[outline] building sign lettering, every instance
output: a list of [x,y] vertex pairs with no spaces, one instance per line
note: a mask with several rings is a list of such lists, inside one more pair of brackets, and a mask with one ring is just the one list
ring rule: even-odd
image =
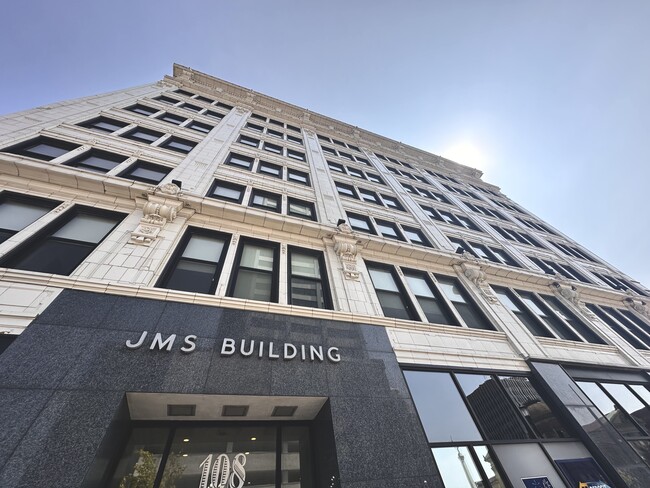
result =
[[[244,468],[247,460],[245,454],[239,453],[234,456],[232,464],[228,455],[224,454],[217,455],[209,454],[199,467],[202,468],[202,472],[200,482],[198,488],[243,488],[246,476],[246,472]],[[215,458],[213,463],[213,456]]]

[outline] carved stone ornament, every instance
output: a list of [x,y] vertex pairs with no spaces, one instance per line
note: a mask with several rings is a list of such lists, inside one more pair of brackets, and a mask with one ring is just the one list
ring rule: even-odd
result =
[[630,296],[623,300],[626,306],[630,309],[650,319],[650,309],[645,301],[639,299],[635,297]]
[[574,285],[565,282],[555,281],[550,286],[555,293],[573,304],[584,314],[590,318],[595,318],[594,313],[586,307],[585,303],[581,300],[579,290]]
[[352,280],[359,280],[360,274],[357,267],[357,256],[359,251],[359,247],[356,239],[352,235],[352,229],[346,224],[341,224],[338,228],[338,232],[331,237],[334,242],[334,250],[338,257],[342,265],[342,269],[345,279]]
[[160,233],[165,224],[172,221],[176,218],[177,214],[184,206],[184,202],[180,196],[181,190],[176,184],[168,183],[157,188],[151,193],[147,194],[147,200],[142,207],[143,215],[137,228],[131,232],[130,243],[149,246],[153,243]]
[[487,282],[485,273],[479,265],[475,262],[469,260],[460,263],[460,265],[464,275],[478,287],[483,297],[490,303],[497,303],[498,299]]

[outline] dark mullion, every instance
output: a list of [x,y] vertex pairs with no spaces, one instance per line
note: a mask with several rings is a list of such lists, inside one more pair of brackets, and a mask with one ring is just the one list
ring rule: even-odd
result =
[[[478,422],[477,418],[478,418],[466,396],[459,381],[456,377],[456,374],[452,372],[453,373],[449,373],[466,407],[474,423],[482,438],[484,444],[489,439],[484,430],[482,425]],[[480,444],[480,442],[476,442],[476,444]]]
[[278,424],[276,432],[276,469],[275,484],[276,488],[281,488],[282,480],[282,475],[281,471],[282,465],[282,428]]
[[[614,396],[609,393],[606,388],[603,387],[600,382],[594,382],[600,389],[612,402],[615,406],[642,434],[645,433],[645,436],[641,435],[635,437],[643,437],[648,438],[649,434],[644,427],[643,427],[634,419],[632,415],[628,413],[614,397]],[[626,440],[629,438],[621,434]],[[612,425],[617,432],[619,430]]]
[[167,440],[160,463],[156,477],[154,481],[153,488],[160,488],[165,468],[171,449],[176,430],[175,425],[169,429],[169,432]]

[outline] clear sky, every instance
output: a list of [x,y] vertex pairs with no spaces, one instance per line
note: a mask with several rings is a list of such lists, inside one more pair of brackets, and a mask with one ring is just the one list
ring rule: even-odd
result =
[[37,0],[5,3],[0,38],[0,115],[53,102],[161,80],[176,62],[272,96],[483,170],[485,180],[500,186],[507,195],[629,275],[650,286],[648,191],[650,180],[650,2],[643,0],[483,1],[293,0],[111,1]]

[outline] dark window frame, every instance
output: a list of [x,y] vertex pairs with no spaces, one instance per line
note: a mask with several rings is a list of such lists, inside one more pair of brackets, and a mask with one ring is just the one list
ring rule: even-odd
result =
[[[271,288],[270,303],[277,303],[279,295],[279,274],[280,244],[272,241],[265,241],[248,237],[242,237],[239,242],[237,251],[234,259],[226,295],[230,297],[243,299],[239,297],[234,297],[234,293],[239,273],[241,269],[264,273],[271,275]],[[241,260],[244,248],[246,244],[272,249],[273,251],[273,270],[270,272],[246,267],[242,268],[241,264]],[[250,300],[254,300],[251,298],[244,298]]]
[[[211,185],[209,190],[206,196],[212,198],[220,200],[225,201],[241,204],[243,200],[246,190],[246,186],[226,181],[215,179]],[[233,190],[239,191],[241,193],[237,199],[216,195],[214,195],[214,191],[220,186]]]
[[[318,260],[320,275],[319,279],[297,275],[296,278],[303,279],[308,281],[320,283],[322,288],[324,307],[310,307],[313,308],[319,308],[327,310],[333,310],[331,291],[329,283],[327,269],[325,264],[324,253],[321,251],[294,246],[288,246],[287,267],[287,284],[288,304],[293,306],[292,299],[292,280],[294,276],[292,273],[291,260],[294,253],[316,257]],[[298,306],[305,306],[303,305],[295,305]]]

